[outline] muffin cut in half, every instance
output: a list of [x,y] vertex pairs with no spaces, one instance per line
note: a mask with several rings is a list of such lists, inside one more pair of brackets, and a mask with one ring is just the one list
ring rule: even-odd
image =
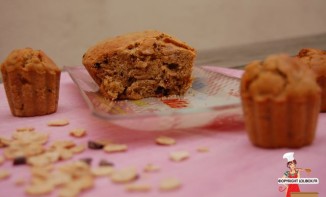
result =
[[60,79],[61,71],[51,59],[41,50],[34,50],[30,48],[13,50],[1,65],[1,70],[5,89],[8,101],[11,111],[14,116],[22,116],[24,117],[44,115],[56,112],[58,106]]
[[321,88],[322,89],[321,102],[321,107],[320,111],[322,112],[326,112],[326,51],[317,49],[310,48],[301,49],[297,56],[298,59],[306,64],[313,70],[316,75],[317,79],[316,77],[317,82]]
[[91,76],[99,86],[100,92],[106,98],[111,100],[122,99],[140,99],[148,97],[159,97],[171,95],[183,95],[191,87],[192,81],[192,70],[196,54],[195,50],[183,42],[178,40],[167,34],[157,31],[145,31],[128,34],[105,40],[88,49],[83,58],[83,64]]
[[314,73],[306,66],[296,59],[285,55],[273,55],[268,57],[263,61],[255,61],[247,65],[241,80],[241,97],[244,114],[246,130],[252,143],[257,146],[267,148],[278,148],[283,147],[298,148],[312,143],[314,139],[320,104],[320,97],[321,91],[316,81]]

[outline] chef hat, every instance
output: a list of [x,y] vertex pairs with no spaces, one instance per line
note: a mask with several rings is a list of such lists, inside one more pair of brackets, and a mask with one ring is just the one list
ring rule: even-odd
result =
[[294,160],[294,152],[287,152],[289,153],[285,153],[283,156],[283,159],[287,159],[289,163],[290,162]]

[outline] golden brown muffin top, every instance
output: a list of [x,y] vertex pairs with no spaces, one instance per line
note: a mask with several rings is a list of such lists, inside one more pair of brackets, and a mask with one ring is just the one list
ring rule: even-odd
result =
[[139,52],[145,55],[149,55],[154,53],[153,48],[154,43],[159,43],[163,45],[170,46],[165,49],[164,53],[168,54],[173,52],[173,50],[175,47],[191,51],[195,54],[195,50],[184,42],[181,41],[165,33],[159,31],[153,30],[149,30],[141,32],[136,32],[118,36],[113,38],[109,38],[98,43],[87,50],[83,57],[83,65],[92,65],[107,58],[107,56],[110,56],[125,49],[132,50],[137,47],[138,51]]
[[297,56],[298,59],[308,65],[314,71],[317,76],[317,77],[322,76],[326,76],[326,51],[317,49],[309,48],[303,48],[305,49],[301,49]]
[[244,98],[251,98],[257,101],[271,100],[280,101],[284,100],[287,98],[294,98],[298,100],[304,99],[308,96],[312,95],[312,96],[320,93],[320,89],[316,82],[315,74],[306,66],[301,62],[296,59],[284,54],[279,55],[272,55],[268,57],[263,61],[255,61],[247,65],[241,80],[241,96]]
[[16,70],[18,69],[28,71],[35,71],[39,72],[50,71],[60,72],[60,70],[57,66],[43,51],[39,50],[34,50],[31,48],[26,48],[22,49],[16,49],[11,52],[1,65],[1,69],[2,71],[6,70],[7,72],[11,72]]

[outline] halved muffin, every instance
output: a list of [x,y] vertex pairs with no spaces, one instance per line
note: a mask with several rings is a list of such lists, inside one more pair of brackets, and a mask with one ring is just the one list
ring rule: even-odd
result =
[[106,98],[111,100],[120,99],[139,99],[149,97],[158,97],[172,95],[183,95],[192,86],[192,70],[196,54],[195,50],[183,42],[167,34],[157,31],[148,31],[132,33],[105,40],[88,49],[83,58],[83,63],[91,76],[100,87],[100,91]]

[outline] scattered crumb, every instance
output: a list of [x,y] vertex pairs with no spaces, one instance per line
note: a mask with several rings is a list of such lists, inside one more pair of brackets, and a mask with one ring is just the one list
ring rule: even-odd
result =
[[165,136],[161,136],[157,138],[156,137],[155,141],[157,144],[162,145],[172,145],[176,144],[176,140],[170,137]]
[[139,183],[138,184],[134,183],[136,184],[130,184],[125,187],[126,190],[130,192],[146,192],[150,191],[151,187],[149,184],[141,183],[143,184]]
[[5,159],[4,157],[0,155],[0,165],[2,165],[4,163]]
[[86,148],[85,145],[77,145],[73,147],[69,150],[74,154],[76,154],[84,152]]
[[115,169],[111,166],[101,166],[97,167],[91,169],[93,175],[96,176],[108,176],[112,174],[114,170]]
[[181,186],[181,182],[177,179],[175,178],[166,178],[161,181],[159,185],[159,189],[162,191],[168,191],[177,189]]
[[197,150],[197,152],[203,152],[201,153],[208,152],[209,152],[209,148],[207,147],[201,146],[203,147],[198,147]]
[[28,186],[25,191],[26,191],[27,194],[32,195],[42,195],[49,194],[54,188],[52,184],[48,182],[44,182],[46,181],[42,182],[38,182],[36,185],[35,183]]
[[86,130],[82,128],[77,128],[75,129],[74,129],[69,132],[71,136],[76,137],[84,137],[86,134]]
[[114,171],[111,176],[111,178],[112,182],[117,183],[127,183],[136,180],[138,176],[137,172],[135,168],[126,168],[124,169],[118,170],[114,170]]
[[177,162],[182,161],[189,158],[190,155],[189,152],[185,151],[176,151],[171,153],[170,154],[170,158],[172,161],[176,161]]
[[160,167],[156,165],[152,164],[147,164],[144,168],[144,172],[155,172],[160,170]]
[[9,177],[10,175],[9,171],[2,169],[0,169],[0,180],[3,180]]
[[57,140],[55,141],[51,144],[50,148],[55,149],[68,149],[76,146],[75,142],[71,140]]
[[35,128],[33,127],[19,127],[21,128],[16,128],[16,131],[19,131],[17,132],[22,131],[35,131]]
[[0,148],[4,148],[7,147],[10,143],[12,141],[3,137],[0,137]]
[[107,144],[112,144],[113,142],[111,140],[107,139],[96,139],[95,142],[96,142],[103,145],[104,146],[109,145]]
[[24,185],[26,182],[23,178],[20,178],[15,180],[15,185],[20,186]]
[[53,120],[48,122],[47,125],[50,126],[65,126],[69,124],[69,121],[66,119],[56,119],[58,120]]
[[122,152],[127,151],[128,147],[127,145],[123,144],[108,144],[104,147],[104,151],[107,152]]

